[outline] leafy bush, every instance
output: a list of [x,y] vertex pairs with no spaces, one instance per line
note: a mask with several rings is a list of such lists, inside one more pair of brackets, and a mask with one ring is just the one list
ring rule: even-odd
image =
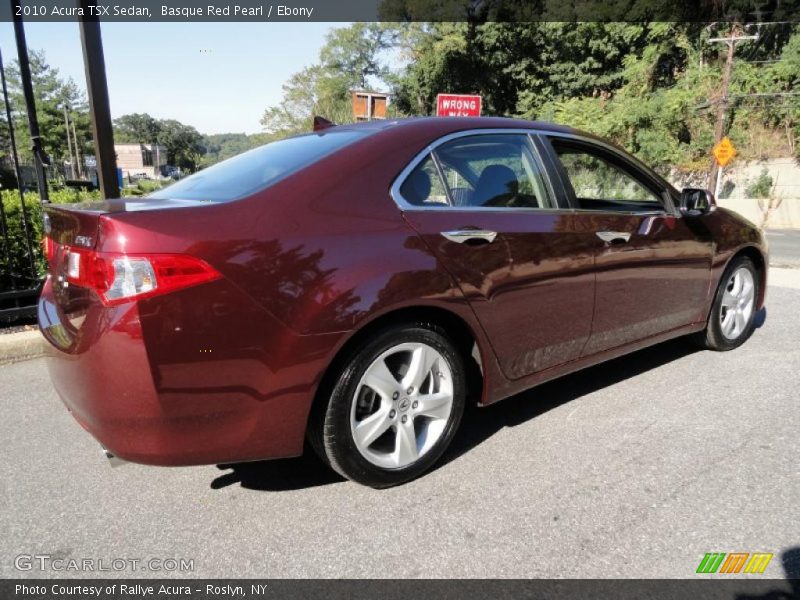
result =
[[[0,290],[10,289],[12,282],[32,283],[31,271],[23,218],[23,213],[19,193],[15,190],[1,190],[0,195],[8,229],[8,245],[1,236],[0,239]],[[35,278],[43,277],[46,271],[42,250],[42,209],[38,194],[29,191],[23,196],[28,217],[27,223],[31,234],[31,242],[34,253]],[[98,191],[81,191],[69,189],[51,190],[50,198],[53,204],[66,204],[101,199]]]
[[758,177],[747,186],[746,192],[749,198],[768,198],[772,190],[773,180],[765,166]]
[[133,186],[125,187],[121,190],[122,197],[132,196],[136,197],[143,196],[169,185],[173,181],[169,180],[139,179]]
[[163,181],[159,180],[145,179],[139,179],[137,183],[137,187],[142,193],[147,194],[162,188],[166,185]]

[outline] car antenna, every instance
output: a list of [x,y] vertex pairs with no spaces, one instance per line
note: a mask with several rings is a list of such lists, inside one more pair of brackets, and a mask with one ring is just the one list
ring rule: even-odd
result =
[[319,131],[337,126],[335,125],[337,124],[323,117],[319,116],[314,116],[313,121],[313,131]]

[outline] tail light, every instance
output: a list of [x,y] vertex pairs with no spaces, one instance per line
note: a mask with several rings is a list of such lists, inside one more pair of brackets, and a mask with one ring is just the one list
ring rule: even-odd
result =
[[137,300],[174,291],[220,278],[220,274],[208,264],[200,259],[187,255],[159,254],[135,255],[96,252],[96,251],[70,248],[66,257],[66,280],[74,285],[95,290],[105,305],[113,305],[132,300]]

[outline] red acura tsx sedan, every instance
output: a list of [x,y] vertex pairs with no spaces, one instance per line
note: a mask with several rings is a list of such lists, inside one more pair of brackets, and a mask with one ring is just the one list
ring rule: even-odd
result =
[[545,381],[670,338],[688,336],[714,351],[735,349],[751,336],[766,287],[766,246],[760,230],[740,216],[716,206],[712,195],[698,188],[679,191],[628,154],[596,137],[552,124],[497,118],[417,118],[332,127],[267,144],[197,173],[143,199],[46,207],[45,226],[49,273],[39,304],[39,324],[52,349],[48,364],[55,388],[74,417],[115,457],[156,466],[225,463],[300,455],[306,438],[328,465],[349,479],[378,488],[399,484],[420,475],[436,462],[456,434],[467,400],[487,405]]

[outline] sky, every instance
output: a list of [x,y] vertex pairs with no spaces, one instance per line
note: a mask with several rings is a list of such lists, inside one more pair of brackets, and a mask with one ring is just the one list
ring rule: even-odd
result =
[[[101,27],[105,54],[112,118],[134,112],[147,113],[156,118],[172,118],[195,127],[202,133],[242,132],[251,133],[261,131],[260,118],[267,107],[281,101],[282,85],[294,73],[315,62],[329,29],[347,24],[308,23],[103,23]],[[44,50],[48,63],[86,89],[78,23],[25,23],[28,49]],[[5,64],[17,57],[12,23],[2,22],[0,26],[0,46]]]

